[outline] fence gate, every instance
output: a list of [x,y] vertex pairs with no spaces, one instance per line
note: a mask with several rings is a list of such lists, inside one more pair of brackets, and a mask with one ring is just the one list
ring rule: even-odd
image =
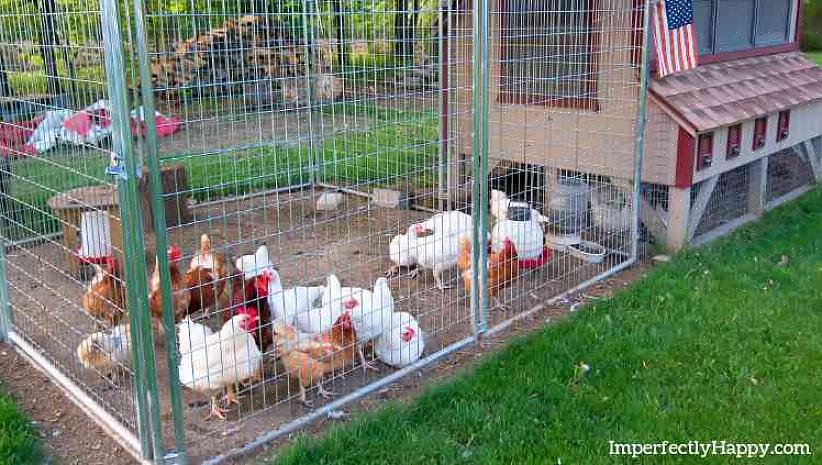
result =
[[11,0],[0,7],[1,199],[0,334],[45,371],[135,456],[149,463],[222,463],[341,409],[346,403],[370,393],[389,398],[402,377],[631,264],[637,255],[637,207],[644,113],[646,5],[630,0],[425,0],[189,2]]

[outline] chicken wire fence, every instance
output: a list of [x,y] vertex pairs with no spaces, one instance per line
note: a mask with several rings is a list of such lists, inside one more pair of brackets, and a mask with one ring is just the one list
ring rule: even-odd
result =
[[630,0],[520,0],[501,2],[451,0],[190,2],[16,0],[0,3],[1,189],[4,282],[1,332],[55,380],[138,459],[156,463],[218,463],[279,437],[369,392],[381,390],[404,375],[461,348],[564,295],[631,264],[637,253],[639,172],[644,118],[646,5]]

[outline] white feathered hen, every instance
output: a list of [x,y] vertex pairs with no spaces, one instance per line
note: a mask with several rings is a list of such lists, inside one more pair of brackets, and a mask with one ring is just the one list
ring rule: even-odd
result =
[[423,268],[432,270],[436,286],[442,290],[447,289],[442,278],[442,273],[456,266],[459,253],[459,235],[451,236],[438,233],[420,238],[416,228],[409,228],[408,233],[395,236],[389,244],[389,257],[396,266],[410,266],[415,264]]
[[385,326],[390,320],[394,310],[394,301],[387,278],[378,278],[374,285],[373,291],[354,287],[341,287],[335,275],[330,275],[336,282],[334,286],[329,286],[329,291],[323,295],[323,306],[330,306],[336,301],[342,312],[350,315],[356,335],[358,353],[363,369],[377,370],[376,366],[367,360],[364,353],[364,345],[378,338],[382,333]]
[[392,314],[381,335],[375,342],[375,351],[378,359],[389,365],[400,368],[419,360],[425,349],[425,337],[417,321],[411,314],[404,312],[397,312]]
[[312,302],[307,309],[297,312],[294,316],[294,325],[300,332],[312,334],[317,334],[329,331],[342,313],[341,299],[337,298],[332,299],[330,296],[339,296],[341,292],[341,285],[337,277],[333,274],[328,276],[326,286],[318,288],[320,290],[319,297],[322,299],[319,306],[315,307]]
[[[314,303],[319,299],[324,291],[324,287],[296,287],[284,289],[279,274],[270,261],[269,252],[266,246],[260,246],[254,255],[246,255],[237,259],[235,265],[243,273],[246,280],[255,278],[267,271],[269,281],[268,304],[274,314],[274,318],[280,320],[289,325],[297,325],[296,320],[298,315],[304,314],[314,307]],[[303,315],[303,320],[308,319]]]
[[216,416],[224,420],[227,410],[219,406],[217,391],[227,390],[225,398],[229,403],[240,403],[234,392],[235,385],[253,379],[260,379],[262,364],[262,354],[249,331],[254,327],[255,323],[248,314],[240,313],[224,324],[219,332],[209,334],[210,330],[202,325],[186,320],[178,324],[178,333],[181,343],[181,351],[179,365],[179,376],[181,384],[193,390],[211,394],[211,411],[206,419]]
[[424,231],[430,231],[445,236],[459,236],[466,233],[470,233],[472,229],[472,216],[457,210],[442,212],[435,214],[427,220],[419,223],[412,224],[408,229],[416,229],[417,234],[423,234]]

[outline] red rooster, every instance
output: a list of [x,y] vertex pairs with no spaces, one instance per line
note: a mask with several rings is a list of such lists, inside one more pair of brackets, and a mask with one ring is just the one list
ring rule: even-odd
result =
[[243,313],[251,315],[249,311],[254,310],[256,318],[255,327],[250,331],[261,351],[265,352],[266,348],[270,346],[273,341],[271,313],[268,301],[268,288],[270,277],[265,271],[260,275],[245,281],[242,274],[232,277],[232,294],[230,308],[222,314],[224,322],[229,320],[237,314]]

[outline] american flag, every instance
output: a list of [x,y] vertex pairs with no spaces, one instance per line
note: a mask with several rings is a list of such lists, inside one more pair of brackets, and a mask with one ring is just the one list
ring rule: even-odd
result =
[[692,0],[657,0],[654,6],[653,13],[653,23],[658,73],[660,77],[694,68],[696,67],[698,59]]

